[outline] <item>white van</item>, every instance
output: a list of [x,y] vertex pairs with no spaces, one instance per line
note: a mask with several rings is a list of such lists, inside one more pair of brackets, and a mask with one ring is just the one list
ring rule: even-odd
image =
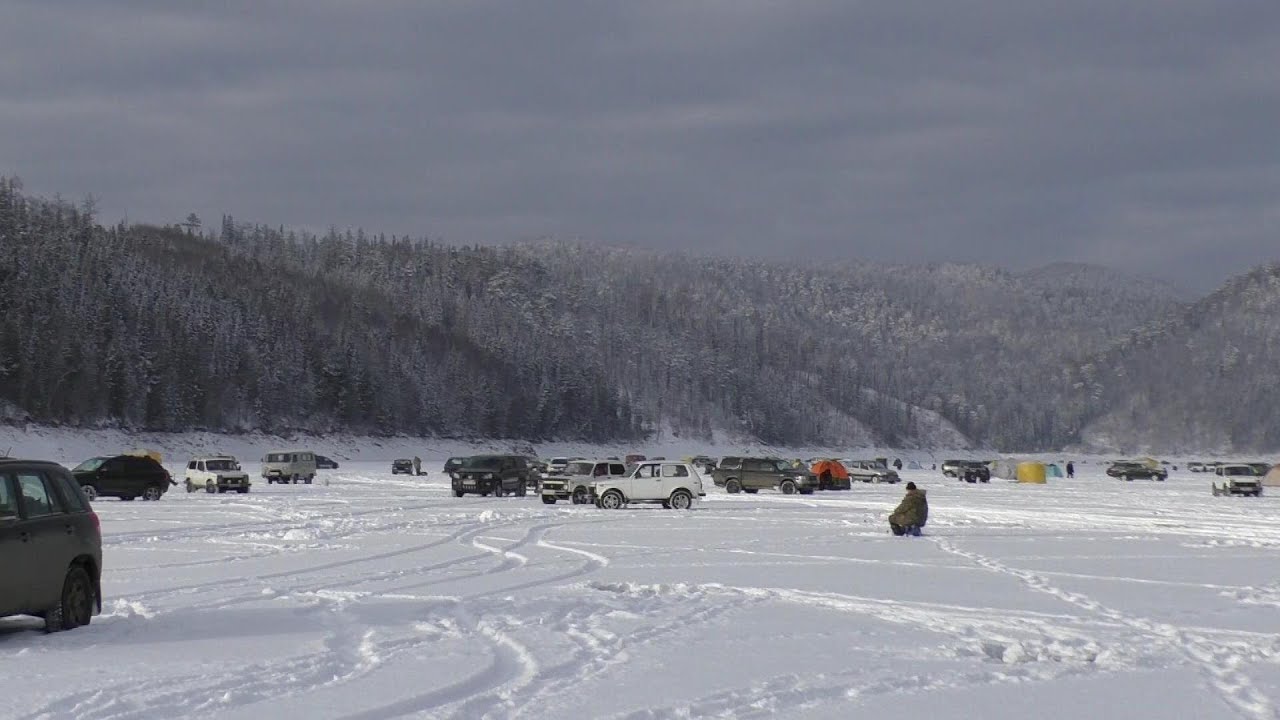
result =
[[317,472],[316,455],[311,451],[296,450],[292,451],[277,451],[269,452],[262,460],[262,477],[269,483],[291,483],[296,484],[301,481],[307,484],[311,484]]

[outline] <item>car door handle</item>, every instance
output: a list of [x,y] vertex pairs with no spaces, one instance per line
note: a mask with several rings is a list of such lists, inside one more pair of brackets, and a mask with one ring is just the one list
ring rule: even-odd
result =
[[71,525],[66,525],[65,528],[65,533],[68,535],[75,535],[75,528]]
[[24,531],[19,533],[19,537],[20,541],[26,543],[30,541],[31,537],[29,533]]

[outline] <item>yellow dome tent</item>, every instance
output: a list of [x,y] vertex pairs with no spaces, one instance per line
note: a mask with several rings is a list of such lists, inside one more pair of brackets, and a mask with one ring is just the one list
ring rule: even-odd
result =
[[1018,464],[1017,469],[1017,479],[1019,483],[1040,484],[1046,484],[1046,468],[1044,464],[1039,462],[1023,462]]

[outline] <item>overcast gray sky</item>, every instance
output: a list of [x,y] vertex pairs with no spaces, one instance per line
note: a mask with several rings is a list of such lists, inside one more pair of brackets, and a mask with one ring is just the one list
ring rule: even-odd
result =
[[908,262],[950,260],[1026,267],[1067,259],[1141,271],[1202,289],[1260,262],[1280,259],[1280,3],[1275,0],[778,0],[598,0],[533,2],[474,0],[222,0],[214,2],[68,0],[5,0],[0,16],[0,174],[20,176],[33,193],[99,197],[103,220],[178,221],[189,212],[316,229],[332,225],[437,238],[452,243],[497,242],[547,236],[721,254]]

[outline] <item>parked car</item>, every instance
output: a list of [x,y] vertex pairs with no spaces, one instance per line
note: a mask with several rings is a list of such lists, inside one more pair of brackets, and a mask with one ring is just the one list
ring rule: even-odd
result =
[[446,475],[450,475],[460,469],[467,458],[463,457],[450,457],[445,461],[443,469]]
[[619,509],[630,503],[661,503],[664,508],[683,510],[691,508],[695,499],[705,497],[705,493],[700,476],[692,465],[685,463],[645,461],[637,465],[627,476],[594,481],[591,486],[591,500],[598,507],[604,509]]
[[47,632],[66,630],[89,624],[93,614],[101,611],[100,569],[102,561],[100,524],[76,478],[62,466],[51,462],[10,459],[0,459],[0,616],[31,615],[44,619]]
[[391,468],[392,474],[402,474],[413,475],[414,471],[413,460],[401,458],[393,461]]
[[585,504],[590,502],[590,487],[592,483],[599,480],[624,477],[628,474],[626,466],[621,461],[595,460],[575,460],[567,465],[564,475],[560,476],[543,478],[540,485],[540,493],[544,504],[554,504],[560,499],[570,500],[575,504]]
[[1169,472],[1161,467],[1153,467],[1145,463],[1126,461],[1118,461],[1112,463],[1105,472],[1108,476],[1121,479],[1125,481],[1131,481],[1135,479],[1143,479],[1163,481],[1167,478]]
[[1203,472],[1206,470],[1205,463],[1197,461],[1187,462],[1187,469],[1191,472]]
[[1216,482],[1212,484],[1212,491],[1214,496],[1225,495],[1241,495],[1262,496],[1262,477],[1251,464],[1222,464],[1214,469],[1215,478],[1222,482],[1221,486]]
[[127,455],[117,455],[91,458],[78,465],[71,471],[75,479],[80,485],[85,496],[92,502],[100,497],[113,496],[129,502],[141,496],[144,500],[157,501],[176,483],[167,471],[155,460],[147,456]]
[[944,476],[954,478],[963,478],[967,469],[980,467],[990,470],[985,462],[978,460],[951,459],[943,462],[941,468]]
[[209,456],[194,458],[189,461],[185,475],[185,486],[188,494],[202,488],[208,493],[224,493],[233,490],[241,494],[248,493],[251,485],[248,473],[243,471],[235,458],[231,456]]
[[317,470],[316,457],[313,452],[302,450],[269,452],[263,459],[261,475],[270,483],[291,483],[296,484],[300,481],[311,485]]
[[530,470],[525,457],[517,455],[481,455],[467,458],[460,469],[454,472],[451,478],[452,489],[456,498],[468,493],[499,497],[509,493],[519,496],[526,495],[528,478]]
[[339,468],[339,463],[325,456],[319,455],[315,455],[315,460],[317,469],[335,469]]
[[730,493],[755,493],[764,488],[773,488],[784,494],[812,494],[818,486],[818,478],[810,472],[808,468],[792,468],[783,461],[772,458],[751,458],[725,457],[712,474],[713,484],[723,487]]
[[549,459],[547,465],[547,469],[544,475],[549,476],[558,476],[563,474],[571,458],[565,457],[554,457]]
[[852,481],[860,481],[866,483],[896,483],[900,481],[899,473],[878,460],[852,460],[845,464]]

